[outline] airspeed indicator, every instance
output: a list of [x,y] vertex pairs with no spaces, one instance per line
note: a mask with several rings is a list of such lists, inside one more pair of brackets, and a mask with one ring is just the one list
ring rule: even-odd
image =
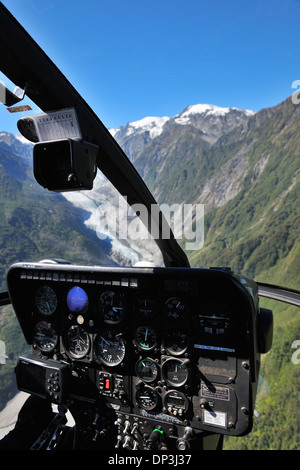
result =
[[37,291],[35,295],[35,303],[39,312],[42,314],[47,316],[52,314],[56,311],[58,302],[56,294],[54,290],[48,285],[42,285]]

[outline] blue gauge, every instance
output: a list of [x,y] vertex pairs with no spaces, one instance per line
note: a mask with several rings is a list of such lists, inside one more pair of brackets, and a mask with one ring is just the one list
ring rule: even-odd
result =
[[77,286],[75,286],[68,292],[67,299],[67,305],[70,311],[72,312],[83,313],[87,311],[89,302],[88,297],[86,293],[81,287]]

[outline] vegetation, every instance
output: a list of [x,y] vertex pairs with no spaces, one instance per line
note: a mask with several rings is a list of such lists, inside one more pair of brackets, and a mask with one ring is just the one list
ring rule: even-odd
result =
[[6,355],[8,356],[5,360],[5,365],[0,365],[0,381],[1,385],[0,396],[0,409],[4,408],[8,400],[14,397],[18,391],[16,383],[14,371],[19,355],[29,352],[29,346],[27,345],[16,318],[12,313],[11,307],[3,307],[0,318],[1,319],[0,340],[5,342]]
[[[10,265],[16,262],[29,261],[39,261],[46,258],[62,258],[74,263],[97,264],[112,264],[109,259],[110,245],[99,240],[95,234],[84,226],[85,215],[83,211],[75,208],[60,195],[48,192],[39,187],[31,177],[32,170],[22,155],[14,151],[14,146],[0,141],[0,284],[1,292],[6,290],[6,272]],[[0,364],[0,410],[4,407],[8,400],[14,396],[17,391],[14,370],[19,355],[29,350],[11,306],[0,309],[0,338],[5,344],[7,358],[4,364]]]
[[[245,174],[240,192],[224,206],[216,208],[207,214],[205,224],[206,230],[204,247],[198,252],[190,252],[190,261],[195,266],[230,266],[236,273],[243,273],[258,281],[285,286],[300,290],[300,216],[299,212],[300,198],[300,181],[299,177],[300,159],[299,111],[287,100],[259,127],[252,134],[253,144],[248,153],[248,169]],[[275,321],[273,346],[270,352],[262,357],[260,385],[256,405],[258,416],[255,420],[253,430],[249,435],[241,438],[225,438],[225,449],[292,450],[300,450],[300,364],[292,362],[292,358],[295,351],[292,347],[293,342],[300,339],[300,313],[299,308],[263,299],[261,305],[272,309]],[[257,177],[257,169],[263,160],[266,162],[262,173]],[[228,154],[227,147],[223,153]]]
[[[230,266],[234,272],[244,274],[258,281],[285,286],[300,290],[300,110],[300,106],[295,106],[289,98],[277,106],[257,113],[246,122],[221,138],[213,145],[204,147],[190,128],[178,137],[179,147],[175,146],[177,135],[172,135],[174,152],[171,147],[168,156],[169,167],[166,163],[160,173],[148,172],[146,181],[161,202],[203,203],[205,208],[205,243],[201,250],[188,252],[191,265],[197,267]],[[225,439],[225,449],[300,449],[300,409],[299,405],[300,389],[299,383],[300,365],[292,362],[293,342],[300,339],[300,313],[299,308],[263,299],[260,304],[273,310],[275,322],[273,348],[268,354],[262,356],[260,385],[256,405],[259,414],[250,435],[240,438]],[[142,174],[143,168],[140,164],[147,160],[148,152],[153,155],[152,149],[146,148],[142,158],[136,163]],[[238,185],[231,192],[231,183],[236,180]],[[182,150],[180,159],[177,152],[178,147]],[[155,144],[158,150],[160,142],[156,139]]]
[[238,438],[225,438],[224,450],[300,450],[300,421],[299,416],[300,402],[300,363],[294,363],[292,359],[297,350],[292,347],[294,341],[300,339],[299,308],[291,306],[287,307],[274,301],[262,302],[274,311],[275,322],[273,346],[269,353],[262,357],[259,389],[256,404],[256,415],[252,432],[246,436]]

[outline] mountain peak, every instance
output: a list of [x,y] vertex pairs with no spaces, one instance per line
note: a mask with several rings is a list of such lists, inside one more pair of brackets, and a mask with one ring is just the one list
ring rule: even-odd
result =
[[212,116],[219,117],[224,116],[232,111],[236,111],[241,113],[246,116],[250,116],[254,114],[254,111],[249,110],[245,110],[237,108],[227,107],[222,107],[214,105],[199,103],[201,104],[191,105],[186,107],[183,112],[174,117],[175,123],[184,125],[189,122],[192,115],[197,115]]
[[156,137],[161,134],[164,125],[170,118],[166,116],[160,117],[155,117],[152,116],[148,117],[144,117],[143,119],[133,122],[129,123],[129,127],[133,128],[132,131],[136,131],[141,130],[142,132],[147,131],[150,133],[150,137],[152,138]]
[[203,125],[203,119],[210,119],[214,116],[217,120],[229,116],[234,115],[237,120],[246,118],[251,116],[256,113],[251,110],[247,110],[231,107],[222,107],[215,105],[201,103],[193,105],[189,105],[180,113],[171,118],[167,116],[159,117],[149,116],[133,122],[130,122],[120,128],[110,129],[110,133],[118,140],[122,140],[130,136],[135,135],[135,136],[147,133],[149,138],[153,139],[159,136],[163,132],[165,124],[168,122],[182,125],[191,124],[195,125],[195,119],[201,119],[201,125]]
[[111,134],[115,137],[122,130],[122,137],[127,137],[133,134],[137,135],[143,133],[148,132],[151,139],[158,137],[162,133],[164,124],[171,118],[166,116],[160,117],[148,116],[136,121],[127,123],[127,125],[122,127],[118,129],[110,129]]

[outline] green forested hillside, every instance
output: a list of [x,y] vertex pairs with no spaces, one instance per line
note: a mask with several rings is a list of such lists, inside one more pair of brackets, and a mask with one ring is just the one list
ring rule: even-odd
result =
[[258,279],[261,272],[266,283],[269,276],[273,278],[278,269],[272,268],[284,258],[289,257],[289,262],[285,267],[284,271],[280,270],[280,278],[282,282],[292,280],[289,271],[293,272],[292,281],[295,288],[299,285],[299,257],[297,257],[299,239],[300,217],[299,209],[300,181],[300,134],[299,130],[300,118],[299,109],[289,101],[285,101],[277,112],[252,134],[252,144],[248,151],[248,161],[247,170],[244,175],[239,193],[223,207],[216,208],[206,216],[206,240],[205,247],[198,253],[191,253],[192,262],[198,265],[205,264],[207,259],[221,265],[229,261],[232,268],[240,272],[242,268],[248,275]]
[[[288,99],[270,110],[263,110],[208,149],[196,151],[193,159],[186,162],[185,166],[169,171],[165,186],[159,186],[159,197],[172,204],[174,195],[187,202],[205,203],[205,243],[201,250],[188,253],[191,263],[195,267],[230,266],[235,273],[242,273],[259,281],[286,286],[300,290],[300,109]],[[256,407],[258,414],[251,435],[241,438],[225,439],[225,449],[300,449],[300,365],[292,362],[293,342],[300,339],[300,309],[278,302],[261,299],[261,305],[272,309],[274,314],[274,336],[273,347],[269,353],[262,357],[261,378]],[[239,171],[239,183],[226,200],[221,203],[218,193],[230,186],[230,180],[237,177]],[[202,195],[203,188],[207,187],[210,180],[209,200]],[[228,170],[232,164],[232,173]],[[152,179],[149,184],[155,185]]]
[[[192,264],[198,265],[230,265],[235,272],[242,272],[259,281],[286,286],[300,290],[300,131],[300,110],[287,99],[269,119],[252,134],[253,143],[248,153],[248,167],[241,190],[238,195],[223,207],[219,207],[208,214],[206,222],[206,241],[204,249],[191,255]],[[255,421],[253,432],[249,436],[239,439],[227,439],[225,447],[229,449],[300,449],[300,365],[292,363],[292,343],[300,338],[300,309],[279,302],[262,300],[261,305],[271,308],[274,314],[274,336],[273,347],[267,355],[262,357],[261,384],[256,406],[259,415]],[[257,178],[259,165],[263,160],[265,168]]]
[[[6,272],[10,265],[16,262],[27,261],[37,261],[47,258],[62,258],[74,263],[85,264],[112,264],[109,257],[110,245],[98,239],[92,231],[86,228],[83,222],[86,217],[82,210],[76,209],[60,195],[49,192],[39,187],[33,179],[31,166],[27,164],[22,154],[12,144],[15,140],[9,135],[5,135],[5,142],[0,136],[0,282],[1,292],[6,290]],[[14,396],[17,391],[14,375],[14,370],[18,356],[26,351],[27,346],[11,306],[7,306],[0,309],[0,340],[5,341],[7,359],[5,365],[0,365],[0,410],[4,407],[7,401]]]
[[274,316],[274,336],[272,350],[262,357],[260,383],[256,404],[256,414],[252,431],[249,435],[238,438],[225,438],[224,448],[228,450],[300,450],[300,364],[292,363],[292,355],[296,350],[292,348],[293,341],[300,339],[300,315],[298,307],[288,306],[279,302],[262,300],[261,305],[272,309]]

